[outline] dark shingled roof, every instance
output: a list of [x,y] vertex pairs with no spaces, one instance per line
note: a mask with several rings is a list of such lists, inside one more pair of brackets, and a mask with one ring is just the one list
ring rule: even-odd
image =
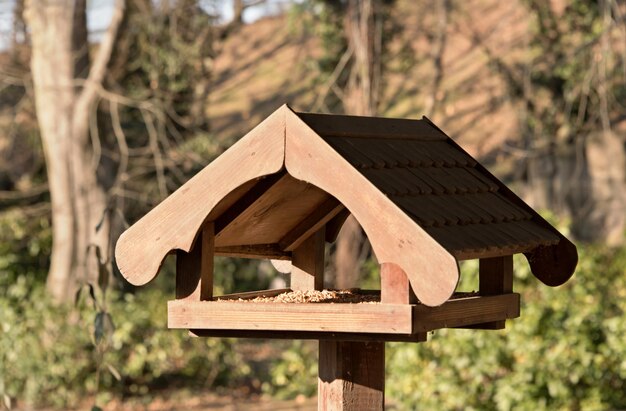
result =
[[[427,120],[406,120],[406,130],[395,129],[391,137],[384,126],[388,119],[380,118],[349,117],[352,129],[343,131],[331,126],[324,127],[324,115],[298,113],[318,134],[364,176],[458,259],[475,258],[486,253],[501,254],[512,254],[524,252],[540,246],[551,246],[559,243],[559,236],[517,198],[511,198],[512,193],[449,138]],[[388,126],[397,125],[398,120],[394,120]]]

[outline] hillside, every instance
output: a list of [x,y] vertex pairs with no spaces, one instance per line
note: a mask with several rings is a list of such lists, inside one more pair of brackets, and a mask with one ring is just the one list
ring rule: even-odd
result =
[[[445,131],[463,144],[474,155],[485,156],[502,150],[502,143],[517,138],[517,114],[506,94],[506,88],[499,76],[489,67],[485,47],[511,64],[522,55],[526,26],[525,11],[519,1],[501,2],[494,0],[471,0],[457,5],[448,18],[446,47],[443,56],[443,75],[440,89],[437,94],[441,104],[431,117]],[[323,111],[315,107],[315,99],[325,85],[315,77],[314,60],[320,52],[319,42],[292,16],[280,16],[264,19],[243,27],[240,32],[226,41],[215,63],[215,73],[209,107],[212,131],[221,137],[239,137],[285,101],[298,111]],[[428,2],[400,1],[397,9],[405,30],[393,42],[389,70],[386,76],[387,85],[380,114],[384,116],[419,118],[424,114],[425,102],[431,92],[434,72],[429,46],[435,27],[434,16],[427,14]],[[408,64],[406,53],[402,54],[402,46],[410,52]],[[482,38],[483,44],[477,47],[475,38]]]

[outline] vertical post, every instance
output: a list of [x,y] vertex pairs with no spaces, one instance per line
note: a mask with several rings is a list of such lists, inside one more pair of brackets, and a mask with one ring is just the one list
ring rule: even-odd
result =
[[401,267],[394,263],[383,263],[380,268],[381,286],[381,303],[386,304],[413,304],[417,303],[417,298],[410,285],[407,275]]
[[324,261],[325,239],[325,225],[308,238],[292,252],[291,290],[322,290],[324,279]]
[[384,410],[384,350],[384,342],[368,342],[334,341],[320,340],[319,346],[318,411],[379,411]]
[[176,299],[203,300],[211,300],[213,292],[214,250],[214,222],[207,222],[203,226],[199,235],[189,253],[178,250],[176,261]]
[[[479,293],[484,296],[505,294],[513,292],[513,255],[498,257],[479,259]],[[505,320],[488,323],[481,324],[481,328],[496,329],[505,329]]]

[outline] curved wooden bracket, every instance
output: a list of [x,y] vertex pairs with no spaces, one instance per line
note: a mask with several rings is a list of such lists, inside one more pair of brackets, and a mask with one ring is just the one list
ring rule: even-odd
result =
[[[248,182],[279,171],[284,167],[285,149],[285,115],[293,113],[285,104],[255,128],[122,234],[116,245],[115,253],[116,263],[121,272],[130,283],[138,286],[148,283],[156,276],[165,257],[171,251],[175,249],[189,252],[200,228],[216,205],[231,192]],[[180,220],[172,221],[173,216]]]
[[570,279],[574,273],[578,262],[578,256],[576,246],[561,234],[561,239],[557,245],[548,247],[539,247],[530,252],[525,254],[530,266],[532,272],[540,281],[549,286],[557,286],[561,285]]

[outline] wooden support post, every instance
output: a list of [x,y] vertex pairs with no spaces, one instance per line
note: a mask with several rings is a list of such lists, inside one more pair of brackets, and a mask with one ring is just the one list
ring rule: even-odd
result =
[[303,242],[293,251],[292,255],[291,290],[323,290],[324,274],[325,231],[324,225],[316,232]]
[[189,253],[182,251],[177,251],[176,268],[176,299],[203,300],[211,300],[213,296],[214,244],[214,222],[207,222],[203,226],[198,238]]
[[370,342],[336,341],[320,340],[319,346],[318,411],[379,411],[384,410],[384,381],[385,377],[384,366],[384,342]]
[[380,268],[381,286],[381,303],[386,304],[413,304],[417,303],[417,298],[411,287],[406,273],[396,263],[383,263]]
[[[479,259],[479,293],[483,296],[488,296],[512,293],[513,289],[513,255],[498,257]],[[476,328],[497,329],[505,329],[505,320],[501,321],[481,324]]]

